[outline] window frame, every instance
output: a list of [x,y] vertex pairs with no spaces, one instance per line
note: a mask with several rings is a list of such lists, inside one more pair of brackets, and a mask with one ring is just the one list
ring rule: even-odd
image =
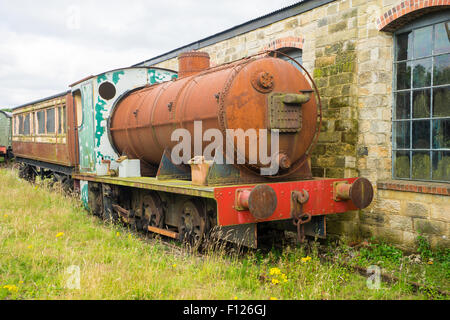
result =
[[[280,47],[282,48],[275,49],[275,50],[287,55],[293,59],[298,63],[303,66],[303,50],[299,48],[295,47]],[[283,55],[277,55],[276,57],[280,59],[288,62],[298,69],[302,72],[304,71],[291,61],[292,60]],[[295,55],[291,56],[290,51],[295,52]]]
[[[422,17],[395,31],[393,35],[393,65],[392,92],[392,113],[391,117],[392,125],[391,133],[392,137],[391,146],[391,178],[397,180],[418,181],[422,181],[440,183],[450,183],[450,180],[441,180],[433,179],[433,152],[450,152],[450,148],[445,148],[433,149],[433,133],[434,131],[433,124],[435,120],[450,119],[450,116],[443,116],[433,117],[433,94],[435,89],[450,87],[450,84],[434,85],[434,58],[450,54],[449,52],[435,54],[432,50],[431,55],[418,58],[414,57],[403,60],[397,60],[398,48],[397,41],[399,36],[407,32],[426,27],[431,26],[450,21],[448,17],[448,11],[444,11]],[[414,62],[423,59],[431,59],[431,67],[430,71],[431,77],[429,86],[414,87]],[[429,148],[413,148],[413,121],[429,121],[430,126],[429,133]],[[430,94],[429,107],[430,112],[429,117],[421,118],[413,118],[414,91],[429,90]],[[413,152],[425,152],[430,156],[429,179],[413,178]],[[410,115],[408,119],[397,119],[396,113],[397,111],[397,102],[396,95],[400,92],[408,92],[410,100],[409,103],[410,111]],[[403,151],[409,154],[409,177],[405,178],[397,177],[395,172],[396,164],[396,152]],[[410,87],[406,89],[398,89],[397,72],[399,63],[411,64]],[[397,148],[396,123],[403,122],[409,124],[409,148]],[[434,46],[435,34],[433,26],[433,44]]]

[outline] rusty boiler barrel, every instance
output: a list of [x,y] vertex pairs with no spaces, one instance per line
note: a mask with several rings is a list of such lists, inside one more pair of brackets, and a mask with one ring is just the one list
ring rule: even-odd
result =
[[[209,55],[202,53],[186,53],[179,58],[179,71],[180,77],[176,80],[146,87],[131,92],[123,97],[115,106],[109,121],[110,136],[113,144],[120,154],[143,161],[149,165],[158,166],[165,149],[174,147],[179,142],[171,140],[172,132],[178,128],[185,128],[194,138],[194,121],[201,121],[203,133],[209,129],[218,129],[223,135],[224,146],[226,140],[225,136],[227,129],[241,129],[245,132],[249,129],[255,129],[259,135],[259,129],[279,129],[279,152],[280,176],[292,173],[304,159],[305,154],[313,142],[317,130],[317,105],[311,86],[302,73],[287,61],[269,56],[252,57],[208,69]],[[249,139],[243,147],[236,142],[234,154],[244,156],[245,162],[242,166],[256,174],[260,174],[259,168],[268,166],[258,159],[257,163],[250,163],[250,145],[259,143]],[[267,140],[269,154],[270,152],[270,134]],[[203,149],[211,142],[205,141],[202,145]],[[192,157],[194,157],[194,141],[192,141]],[[304,98],[309,95],[309,99]]]

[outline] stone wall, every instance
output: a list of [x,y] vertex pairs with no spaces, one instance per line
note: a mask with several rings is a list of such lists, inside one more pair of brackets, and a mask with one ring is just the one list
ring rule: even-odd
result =
[[[327,228],[329,233],[344,234],[351,237],[365,237],[376,236],[411,248],[420,230],[429,237],[433,245],[450,246],[448,238],[449,232],[450,200],[449,196],[390,190],[377,190],[377,182],[391,179],[391,131],[393,64],[393,37],[391,33],[381,32],[376,25],[383,13],[400,4],[401,0],[338,0],[306,12],[201,49],[209,53],[213,65],[225,63],[257,53],[266,48],[280,47],[288,43],[303,50],[303,65],[313,76],[321,94],[323,106],[322,132],[312,158],[313,174],[322,177],[348,177],[363,176],[372,181],[375,189],[375,200],[366,210],[327,217]],[[169,59],[156,66],[177,70],[177,59]]]

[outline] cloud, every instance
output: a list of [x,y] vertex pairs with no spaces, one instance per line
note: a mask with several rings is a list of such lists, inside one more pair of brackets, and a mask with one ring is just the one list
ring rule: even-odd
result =
[[69,84],[90,75],[121,67],[126,67],[227,29],[296,2],[291,0],[274,1],[266,0],[229,1],[185,0],[146,1],[142,0],[114,1],[99,0],[93,1],[14,1],[2,0],[0,4],[0,12],[4,13],[0,22],[0,107],[12,107],[67,90]]

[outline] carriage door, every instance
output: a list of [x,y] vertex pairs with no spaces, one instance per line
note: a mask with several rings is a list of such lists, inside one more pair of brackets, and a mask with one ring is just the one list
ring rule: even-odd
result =
[[78,137],[80,164],[80,172],[94,172],[95,170],[94,136],[94,118],[93,95],[93,89],[92,82],[89,82],[81,85],[81,90],[74,92],[76,109],[77,110],[78,132]]

